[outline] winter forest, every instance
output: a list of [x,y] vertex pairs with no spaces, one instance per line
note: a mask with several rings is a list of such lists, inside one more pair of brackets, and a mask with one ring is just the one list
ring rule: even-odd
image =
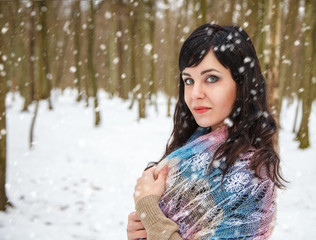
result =
[[0,239],[13,240],[22,239],[126,239],[127,214],[133,210],[132,192],[136,179],[149,161],[157,161],[161,156],[170,133],[179,77],[178,62],[179,51],[183,42],[196,27],[207,22],[217,23],[222,25],[237,24],[245,29],[254,43],[267,84],[269,105],[280,126],[279,147],[284,175],[290,182],[289,188],[279,194],[279,211],[273,239],[311,239],[315,236],[316,212],[316,190],[312,183],[316,181],[316,137],[316,0],[310,0],[153,0],[0,0]]

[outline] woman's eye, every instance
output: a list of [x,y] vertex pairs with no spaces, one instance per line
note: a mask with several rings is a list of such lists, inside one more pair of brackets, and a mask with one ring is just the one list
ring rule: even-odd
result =
[[217,81],[219,78],[215,76],[209,76],[206,80],[209,82],[213,83]]
[[188,78],[189,79],[184,79],[184,83],[187,85],[190,85],[194,83],[194,81],[192,79]]

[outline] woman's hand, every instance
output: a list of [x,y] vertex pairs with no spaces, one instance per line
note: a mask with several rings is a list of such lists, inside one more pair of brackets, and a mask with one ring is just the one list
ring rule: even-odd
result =
[[138,216],[136,212],[133,212],[128,215],[127,233],[128,239],[128,240],[145,239],[147,239],[147,234],[145,229]]
[[137,183],[135,187],[134,197],[134,201],[135,203],[142,198],[149,195],[156,195],[160,197],[161,197],[165,190],[166,186],[166,179],[168,172],[168,167],[165,165],[160,171],[156,177],[155,174],[156,167],[152,167],[149,169],[143,172],[142,177],[141,177],[137,179]]

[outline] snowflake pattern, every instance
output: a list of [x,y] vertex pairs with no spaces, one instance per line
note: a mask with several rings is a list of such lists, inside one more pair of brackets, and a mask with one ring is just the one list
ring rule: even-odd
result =
[[256,221],[260,221],[261,217],[262,219],[262,214],[258,212],[256,212],[252,213],[249,217],[248,215],[249,222],[254,221],[252,222]]
[[241,219],[233,218],[231,219],[227,219],[229,220],[225,221],[226,225],[233,226],[239,226],[243,223]]
[[195,155],[192,160],[192,164],[191,167],[192,171],[200,171],[200,170],[205,168],[209,163],[209,154],[207,153],[202,153]]
[[230,177],[230,179],[228,179],[226,184],[225,187],[226,191],[228,191],[232,193],[235,192],[237,192],[243,189],[246,184],[251,180],[251,178],[248,173],[242,172],[237,172],[237,173]]

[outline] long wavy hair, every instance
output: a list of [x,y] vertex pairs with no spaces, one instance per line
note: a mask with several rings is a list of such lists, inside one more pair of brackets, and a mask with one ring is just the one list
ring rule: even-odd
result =
[[269,111],[267,101],[265,80],[262,74],[259,62],[253,45],[247,33],[240,27],[236,25],[230,26],[221,26],[213,24],[204,24],[193,31],[184,43],[181,49],[179,59],[179,68],[180,72],[179,83],[179,93],[173,119],[174,123],[174,127],[167,144],[165,152],[160,161],[176,149],[184,145],[199,126],[197,124],[184,99],[184,84],[181,73],[185,68],[197,66],[204,58],[207,53],[212,50],[218,60],[224,67],[229,69],[237,86],[237,93],[233,108],[228,118],[233,122],[233,126],[228,127],[228,138],[216,151],[209,165],[209,170],[211,170],[213,161],[225,157],[226,166],[223,170],[223,178],[230,167],[233,166],[237,158],[244,154],[251,148],[256,148],[255,152],[252,157],[250,167],[254,171],[256,176],[260,178],[260,171],[262,167],[266,167],[268,176],[278,188],[284,188],[285,181],[280,172],[280,159],[278,154],[275,149],[275,142],[278,128],[275,120]]

